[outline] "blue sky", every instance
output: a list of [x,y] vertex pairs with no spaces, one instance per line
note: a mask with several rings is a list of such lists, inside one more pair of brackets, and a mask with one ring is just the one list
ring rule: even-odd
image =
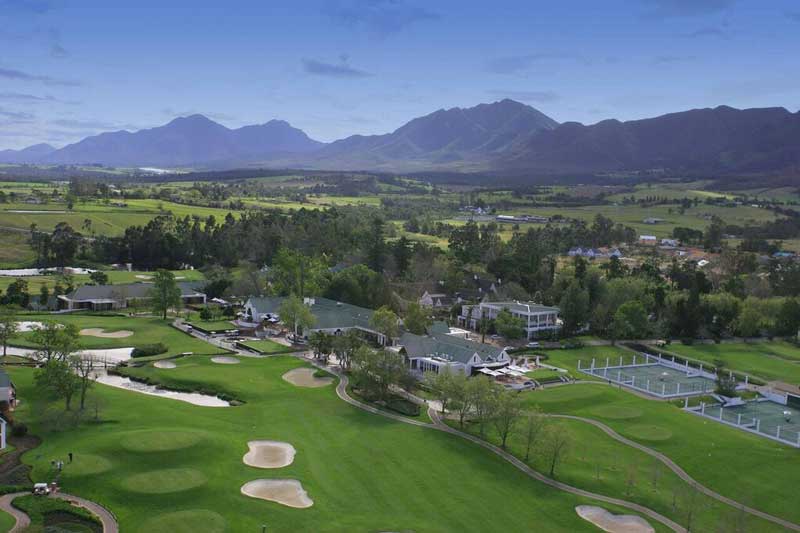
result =
[[490,2],[394,0],[244,1],[0,0],[0,148],[17,148],[44,141],[59,146],[102,131],[153,127],[180,115],[202,113],[230,127],[283,118],[323,142],[353,134],[385,133],[413,118],[444,107],[469,106],[510,97],[533,106],[560,121],[593,123],[606,118],[635,119],[686,109],[724,104],[740,107],[784,106],[795,112],[800,104],[800,3],[788,0],[703,0],[503,1]]

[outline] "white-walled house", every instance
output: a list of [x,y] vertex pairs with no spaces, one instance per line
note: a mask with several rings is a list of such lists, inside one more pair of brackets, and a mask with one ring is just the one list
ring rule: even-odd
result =
[[542,332],[559,330],[560,326],[558,320],[559,308],[541,305],[531,302],[506,301],[504,302],[483,302],[473,305],[464,305],[458,318],[459,325],[474,330],[478,329],[482,317],[493,321],[502,310],[508,310],[513,316],[521,319],[528,339],[535,338]]

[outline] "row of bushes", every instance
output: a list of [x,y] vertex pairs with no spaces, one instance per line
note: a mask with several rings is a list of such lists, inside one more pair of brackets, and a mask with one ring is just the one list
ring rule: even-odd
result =
[[168,351],[168,347],[163,343],[157,343],[141,345],[132,350],[131,357],[135,358],[153,356],[162,354]]
[[217,390],[205,383],[193,382],[182,382],[172,381],[165,383],[159,380],[132,374],[126,371],[125,367],[121,366],[114,370],[109,370],[109,373],[119,375],[144,384],[171,390],[176,392],[197,393],[211,396],[215,396],[234,405],[243,405],[243,401],[224,391]]

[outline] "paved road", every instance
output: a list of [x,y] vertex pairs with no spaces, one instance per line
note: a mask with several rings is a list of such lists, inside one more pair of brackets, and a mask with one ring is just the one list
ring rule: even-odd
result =
[[626,508],[647,516],[663,524],[678,533],[686,533],[686,529],[670,519],[652,510],[638,504],[590,492],[552,479],[534,470],[526,464],[509,453],[475,436],[462,432],[443,423],[434,409],[429,409],[428,413],[432,420],[432,424],[410,419],[406,417],[385,412],[354,399],[347,392],[348,379],[346,375],[310,360],[314,365],[329,371],[333,371],[340,379],[336,389],[337,395],[346,402],[363,410],[411,425],[432,429],[452,434],[470,441],[498,455],[529,476],[550,486],[569,493]]
[[[118,523],[112,513],[100,505],[85,499],[72,495],[63,493],[60,493],[49,496],[52,498],[63,500],[85,509],[89,511],[97,517],[101,522],[104,533],[119,533],[119,528]],[[4,511],[14,516],[16,523],[9,533],[20,533],[30,526],[31,522],[29,516],[12,505],[13,500],[21,496],[29,495],[31,492],[19,492],[3,495],[0,499],[0,510]]]
[[29,494],[29,492],[18,492],[4,495],[0,498],[0,510],[4,511],[10,514],[15,518],[16,522],[15,526],[8,533],[19,533],[30,527],[30,519],[27,514],[12,506],[11,503],[17,497]]

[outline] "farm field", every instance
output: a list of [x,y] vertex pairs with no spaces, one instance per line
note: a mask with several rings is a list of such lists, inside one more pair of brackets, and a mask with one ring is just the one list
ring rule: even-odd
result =
[[733,343],[684,345],[679,343],[674,343],[666,347],[666,350],[677,354],[713,365],[716,360],[723,360],[726,368],[755,376],[767,381],[782,381],[800,386],[800,349],[789,342],[773,342]]
[[[44,441],[40,448],[23,456],[37,479],[49,473],[49,459],[75,452],[75,464],[66,466],[62,478],[63,489],[97,501],[115,511],[123,531],[149,533],[195,531],[258,531],[263,523],[272,531],[416,531],[527,530],[531,524],[546,525],[547,531],[595,531],[575,514],[574,505],[589,502],[535,482],[505,462],[473,444],[439,432],[409,426],[358,410],[336,398],[332,386],[315,389],[297,388],[280,377],[303,363],[290,357],[260,359],[244,358],[240,365],[215,365],[206,357],[181,358],[176,369],[138,368],[130,372],[175,383],[199,382],[227,391],[247,403],[235,408],[206,408],[97,385],[103,404],[102,418],[115,423],[84,424],[78,429],[48,432],[44,407],[27,368],[10,370],[24,403],[18,413]],[[308,509],[295,509],[242,496],[241,485],[260,478],[298,479],[314,503]],[[293,463],[281,469],[265,470],[246,466],[242,461],[249,440],[266,439],[288,442],[298,451]],[[474,494],[481,493],[481,505],[474,505]],[[449,497],[432,506],[444,491]],[[501,508],[503,512],[487,513],[486,508]]]
[[[699,482],[720,493],[750,506],[796,522],[800,521],[800,509],[786,504],[788,495],[800,470],[800,463],[796,459],[797,450],[748,433],[691,415],[671,403],[641,398],[622,389],[602,384],[576,384],[535,391],[525,396],[527,405],[539,405],[544,412],[575,415],[597,420],[609,426],[619,434],[665,454]],[[580,457],[581,442],[577,442],[577,449]]]

